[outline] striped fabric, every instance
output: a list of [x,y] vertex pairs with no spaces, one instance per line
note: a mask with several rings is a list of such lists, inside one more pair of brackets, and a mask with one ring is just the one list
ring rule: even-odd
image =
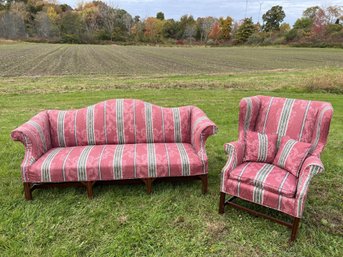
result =
[[[255,96],[242,99],[240,103],[239,124],[239,141],[224,145],[228,156],[228,160],[222,171],[221,182],[221,192],[237,196],[246,200],[281,211],[295,217],[302,217],[309,184],[314,175],[324,170],[319,158],[321,152],[326,144],[333,111],[331,103],[264,96]],[[264,160],[267,139],[260,134],[277,134],[277,144],[280,148],[272,164],[267,163],[268,159],[262,162],[245,162],[246,159],[252,159],[247,146],[253,141],[249,136],[249,131],[258,132],[256,138],[254,154],[255,161]],[[302,156],[310,154],[307,158]],[[288,138],[286,143],[283,138]]]
[[281,144],[278,151],[276,156],[273,162],[273,164],[281,168],[286,170],[292,174],[297,177],[300,169],[303,162],[307,156],[311,147],[311,144],[297,141],[287,136],[283,136],[281,140]]
[[261,162],[272,163],[275,157],[277,150],[277,141],[278,135],[264,134],[256,132],[249,131],[246,133],[246,137],[245,144],[246,144],[245,151],[245,155],[244,160],[246,161]]
[[31,166],[28,179],[31,182],[93,181],[104,180],[113,180],[143,178],[155,177],[184,176],[191,176],[203,174],[203,165],[201,161],[190,144],[182,143],[155,143],[153,144],[134,144],[112,145],[101,145],[54,148],[50,150]]
[[21,165],[22,178],[24,182],[28,181],[28,173],[29,169],[33,163],[37,160],[45,153],[52,148],[50,135],[48,115],[46,111],[43,111],[32,118],[27,122],[18,128],[11,132],[11,136],[13,140],[20,141],[25,145],[25,156],[23,161]]
[[207,157],[205,147],[206,139],[215,133],[217,129],[215,125],[202,110],[193,106],[188,106],[176,108],[165,108],[138,100],[126,99],[117,99],[102,102],[82,109],[61,111],[53,110],[41,112],[26,123],[13,131],[11,135],[14,140],[22,141],[26,148],[25,157],[22,163],[22,177],[24,182],[52,182],[75,181],[112,180],[168,176],[189,176],[207,173]]
[[93,105],[83,109],[64,111],[53,110],[48,112],[49,116],[52,143],[53,147],[64,147],[94,145],[111,144],[157,143],[190,143],[191,139],[191,125],[190,123],[193,107],[191,106],[176,108],[163,108],[139,100],[123,99],[116,100],[110,100]]
[[[257,202],[260,200],[262,191],[265,190],[275,193],[279,193],[284,196],[290,197],[294,197],[296,189],[297,178],[286,171],[285,170],[271,164],[254,162],[244,162],[231,171],[229,175],[229,179],[236,180],[241,183],[254,185],[256,187],[256,191],[254,195],[255,199],[259,199],[253,202]],[[258,189],[258,188],[262,190],[261,193]],[[239,191],[239,186],[237,190]]]

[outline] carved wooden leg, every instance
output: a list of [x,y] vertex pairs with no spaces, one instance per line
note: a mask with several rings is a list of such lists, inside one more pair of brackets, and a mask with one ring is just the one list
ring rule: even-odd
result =
[[200,178],[202,182],[202,193],[205,194],[208,192],[208,174],[204,175],[201,175]]
[[152,193],[152,185],[153,179],[151,178],[150,178],[143,179],[144,182],[146,186],[147,193],[150,194]]
[[294,218],[292,229],[290,241],[292,242],[295,241],[297,235],[300,222],[300,218]]
[[220,191],[220,195],[219,208],[219,214],[224,214],[225,202],[225,193],[221,192]]
[[23,183],[24,187],[24,194],[25,198],[27,201],[32,200],[32,194],[31,187],[30,183],[25,182]]
[[94,182],[91,181],[87,181],[86,184],[87,194],[89,199],[93,199],[93,188]]

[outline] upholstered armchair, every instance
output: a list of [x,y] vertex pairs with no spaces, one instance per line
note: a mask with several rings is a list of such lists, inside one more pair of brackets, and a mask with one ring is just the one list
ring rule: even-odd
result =
[[[333,110],[330,103],[317,101],[310,101],[263,96],[255,96],[242,99],[240,103],[239,124],[239,138],[237,142],[228,143],[224,145],[228,158],[221,175],[219,213],[223,215],[225,205],[229,205],[235,208],[247,211],[256,216],[262,216],[292,229],[290,241],[295,241],[300,221],[302,217],[310,181],[315,175],[324,171],[324,167],[320,159],[320,155],[327,141]],[[280,211],[292,217],[293,223],[283,221],[240,205],[233,201],[237,198],[241,199]],[[233,196],[226,200],[226,194]],[[275,147],[271,146],[274,140]]]

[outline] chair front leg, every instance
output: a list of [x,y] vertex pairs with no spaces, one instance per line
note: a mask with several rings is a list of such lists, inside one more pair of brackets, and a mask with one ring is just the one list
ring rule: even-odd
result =
[[208,192],[208,174],[204,174],[206,175],[201,175],[200,178],[202,182],[202,193],[205,194]]
[[27,182],[25,182],[23,183],[24,189],[24,195],[26,200],[28,201],[32,200],[32,195],[31,184]]
[[300,218],[294,218],[293,222],[291,235],[290,240],[291,242],[295,241],[298,231],[300,222]]
[[219,208],[219,214],[224,214],[225,202],[225,193],[221,192],[220,191],[220,195]]

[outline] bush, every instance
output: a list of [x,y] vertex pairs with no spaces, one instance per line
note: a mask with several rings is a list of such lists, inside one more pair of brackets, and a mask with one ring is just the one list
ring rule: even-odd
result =
[[255,33],[251,35],[248,39],[246,43],[246,44],[253,45],[259,45],[263,43],[264,41],[264,35],[263,37],[262,33]]
[[289,41],[294,41],[298,36],[298,30],[296,29],[292,29],[284,35],[286,36],[285,37],[286,41],[291,42]]

